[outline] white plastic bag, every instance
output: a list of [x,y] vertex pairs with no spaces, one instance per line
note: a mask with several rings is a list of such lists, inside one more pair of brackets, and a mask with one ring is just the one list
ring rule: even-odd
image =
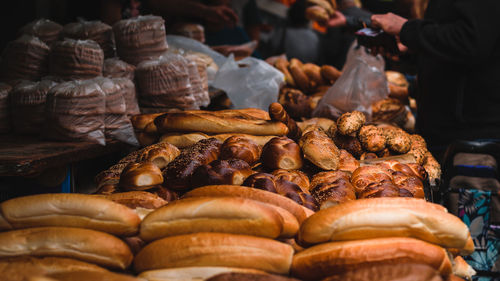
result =
[[279,71],[262,60],[249,57],[237,62],[234,59],[232,53],[227,60],[218,71],[214,81],[214,87],[224,90],[227,94],[236,109],[249,108],[259,108],[263,110],[268,110],[269,104],[277,101],[280,87],[284,81],[284,75]]
[[371,120],[371,105],[375,102],[386,98],[389,93],[386,77],[384,71],[385,64],[384,60],[380,55],[375,57],[368,53],[363,46],[358,47],[354,43],[350,50],[341,76],[322,98],[313,112],[313,117],[325,117],[335,119],[344,113],[356,110],[365,113],[368,120]]

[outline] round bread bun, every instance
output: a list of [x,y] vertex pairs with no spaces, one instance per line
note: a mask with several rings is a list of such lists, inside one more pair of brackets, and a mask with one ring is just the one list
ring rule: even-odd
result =
[[340,241],[389,237],[412,237],[447,248],[456,248],[469,255],[474,249],[468,227],[457,217],[444,211],[441,206],[414,198],[372,198],[354,200],[320,211],[307,219],[301,226],[299,234],[299,240],[308,244],[316,244],[331,241]]
[[5,201],[0,206],[0,210],[4,217],[14,229],[33,227],[51,226],[72,227],[77,227],[91,229],[105,232],[116,235],[125,236],[133,235],[138,232],[138,228],[140,223],[140,217],[132,210],[125,206],[97,196],[81,194],[41,194],[16,198]]
[[18,257],[2,259],[0,261],[0,275],[3,281],[24,281],[29,277],[61,272],[85,270],[86,271],[107,272],[107,270],[96,265],[68,258],[48,257],[44,257],[40,258],[28,256],[24,256],[22,257]]
[[250,273],[232,272],[227,273],[223,273],[207,279],[207,281],[232,281],[236,280],[241,281],[300,281],[297,279],[289,278],[282,276],[270,274],[260,274]]
[[244,235],[240,235],[217,233],[198,233],[193,234],[174,236],[155,241],[143,248],[136,256],[134,262],[134,268],[136,272],[143,272],[149,270],[168,268],[196,266],[215,266],[249,268],[273,273],[284,274],[288,274],[293,256],[293,248],[289,245],[269,239]]
[[236,272],[241,273],[262,274],[264,275],[268,273],[263,271],[252,269],[229,267],[201,266],[199,267],[195,266],[193,267],[187,267],[164,269],[155,270],[147,271],[142,273],[137,277],[143,278],[147,280],[162,281],[198,281],[207,280],[207,279],[220,274],[227,273]]
[[48,256],[72,258],[114,269],[124,269],[128,267],[132,261],[133,256],[128,246],[121,240],[109,234],[92,230],[80,228],[58,227],[40,227],[9,231],[0,233],[0,258],[14,257],[27,255],[32,256]]
[[408,87],[409,85],[409,83],[405,76],[402,73],[394,71],[386,71],[385,74],[388,81],[388,82],[397,86],[404,87]]
[[121,274],[110,272],[81,271],[72,271],[70,272],[61,272],[47,275],[47,277],[59,281],[91,281],[89,280],[96,281],[145,281],[134,277],[129,275]]
[[243,186],[229,185],[211,185],[197,188],[189,192],[184,195],[185,198],[190,197],[241,197],[255,200],[277,206],[286,210],[293,214],[297,219],[300,224],[306,219],[306,215],[302,206],[290,199],[272,192],[257,189]]
[[343,273],[328,277],[321,281],[370,281],[374,280],[395,281],[443,281],[443,280],[439,273],[433,268],[424,264],[409,264],[385,264],[373,266],[362,266],[358,268],[344,272]]
[[391,264],[397,266],[403,263],[416,263],[429,265],[443,275],[451,274],[451,262],[446,251],[441,247],[419,240],[411,238],[402,238],[392,237],[390,238],[384,238],[361,240],[342,242],[332,242],[311,247],[295,255],[292,264],[292,275],[305,280],[318,280],[335,274],[339,274],[351,270],[355,270],[362,266],[374,266],[382,264]]
[[234,197],[195,197],[175,201],[149,214],[141,223],[140,236],[144,241],[151,241],[166,237],[187,234],[202,232],[213,232],[239,234],[271,238],[277,238],[282,233],[283,225],[283,220],[279,212],[269,205],[249,199]]

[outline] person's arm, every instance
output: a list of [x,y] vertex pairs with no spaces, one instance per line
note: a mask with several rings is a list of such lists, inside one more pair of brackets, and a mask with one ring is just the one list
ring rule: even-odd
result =
[[461,16],[460,20],[452,23],[441,24],[427,20],[410,20],[403,25],[400,34],[401,42],[410,49],[433,56],[444,61],[461,64],[475,64],[485,62],[496,46],[499,41],[500,35],[500,31],[497,23],[499,19],[500,11],[500,1],[496,0],[484,0],[480,3],[472,0],[458,0],[454,2],[454,7]]

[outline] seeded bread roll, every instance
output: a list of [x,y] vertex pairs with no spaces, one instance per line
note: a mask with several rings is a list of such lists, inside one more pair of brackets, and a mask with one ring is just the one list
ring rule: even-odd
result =
[[327,172],[322,172],[314,175],[311,185],[311,193],[320,205],[320,209],[324,209],[356,199],[356,196],[354,188],[350,182],[349,175],[347,172],[339,171],[329,171]]
[[193,186],[219,185],[223,184],[234,185],[241,185],[247,177],[254,173],[248,163],[242,160],[236,159],[231,159],[229,160],[215,160],[208,164],[203,165],[197,168],[192,177],[191,181]]
[[355,111],[351,112],[345,113],[340,116],[337,121],[338,131],[341,134],[347,136],[356,136],[357,132],[359,131],[366,121],[366,119],[365,115],[361,112],[357,111]]
[[386,138],[382,130],[377,128],[376,126],[370,125],[366,125],[361,128],[359,132],[358,137],[364,149],[370,152],[378,152],[382,150],[386,147]]

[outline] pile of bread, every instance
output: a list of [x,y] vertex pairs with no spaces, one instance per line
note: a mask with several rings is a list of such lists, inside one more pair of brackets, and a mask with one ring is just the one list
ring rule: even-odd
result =
[[[457,217],[447,213],[443,207],[414,198],[382,198],[358,200],[328,208],[311,215],[309,210],[284,197],[267,191],[232,185],[214,185],[197,188],[185,194],[182,199],[166,204],[154,196],[145,196],[143,192],[126,192],[108,196],[73,194],[41,194],[11,199],[0,204],[0,273],[5,281],[36,280],[141,280],[156,281],[203,280],[393,280],[462,280],[450,274],[469,278],[474,271],[459,258],[454,260],[446,251],[456,254],[469,254],[474,250],[468,229]],[[298,279],[284,277],[290,275]]]
[[308,6],[305,11],[305,15],[307,19],[318,22],[322,24],[326,24],[330,18],[334,14],[337,9],[337,5],[336,0],[307,0],[306,2]]

